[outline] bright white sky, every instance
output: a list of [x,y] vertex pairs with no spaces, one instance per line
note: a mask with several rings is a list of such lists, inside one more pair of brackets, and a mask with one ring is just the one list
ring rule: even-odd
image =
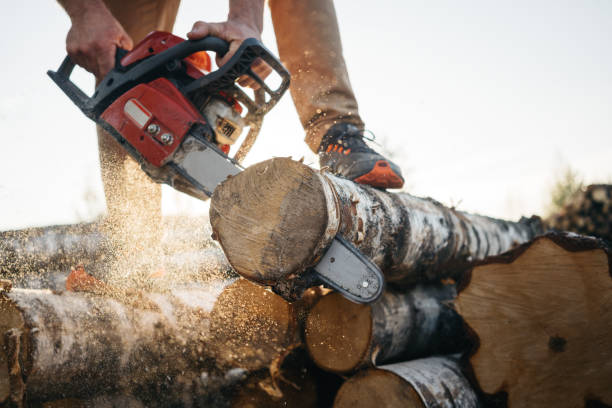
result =
[[[336,5],[344,45],[345,57],[363,118],[385,148],[403,168],[411,194],[432,197],[463,210],[509,218],[541,212],[545,205],[549,186],[562,165],[569,164],[591,182],[612,180],[612,2],[608,0],[523,0],[519,1],[455,0],[337,0]],[[0,37],[3,65],[0,78],[0,119],[2,159],[0,163],[0,230],[88,220],[105,210],[93,127],[45,75],[46,69],[56,69],[65,54],[64,43],[70,20],[53,0],[9,1],[0,16]],[[246,163],[251,164],[273,156],[305,157],[309,164],[316,160],[302,141],[303,133],[289,95],[267,117],[259,139]],[[184,36],[195,20],[223,21],[228,9],[224,0],[183,0],[174,32]],[[166,189],[163,204],[165,213],[207,211],[207,205]],[[276,50],[270,19],[266,16],[264,41],[272,50]],[[80,83],[92,87],[85,74],[80,75]]]

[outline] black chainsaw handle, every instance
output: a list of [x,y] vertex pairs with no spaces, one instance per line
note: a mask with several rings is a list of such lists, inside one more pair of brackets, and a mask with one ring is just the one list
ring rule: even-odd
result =
[[187,40],[172,47],[137,64],[132,68],[122,66],[120,61],[127,51],[118,47],[115,58],[115,68],[108,73],[98,86],[93,96],[89,97],[75,84],[69,79],[76,64],[67,55],[56,72],[49,70],[47,73],[51,78],[74,103],[89,117],[94,120],[110,103],[114,99],[115,95],[120,94],[135,84],[150,76],[154,76],[154,73],[171,61],[177,59],[182,59],[196,52],[203,51],[212,51],[221,57],[229,51],[229,43],[222,39],[217,37],[208,36],[197,40]]
[[[264,114],[272,109],[289,87],[290,81],[290,74],[278,59],[258,40],[254,38],[244,40],[233,56],[222,66],[216,70],[196,80],[181,88],[182,93],[190,94],[205,90],[212,92],[220,90],[235,98],[247,108],[247,113],[243,118],[246,124],[252,128],[259,128]],[[263,60],[281,78],[281,82],[276,89],[271,89],[265,81],[252,70],[253,63],[258,59]],[[254,99],[236,85],[237,80],[243,76],[247,76],[254,80],[259,86]]]

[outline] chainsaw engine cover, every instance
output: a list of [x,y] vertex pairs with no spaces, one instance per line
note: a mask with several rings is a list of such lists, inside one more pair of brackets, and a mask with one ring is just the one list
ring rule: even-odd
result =
[[126,92],[104,111],[101,118],[117,130],[126,141],[136,149],[145,160],[154,166],[159,167],[165,164],[181,143],[185,136],[195,123],[206,124],[199,113],[173,85],[166,78],[160,78],[148,84],[140,84]]

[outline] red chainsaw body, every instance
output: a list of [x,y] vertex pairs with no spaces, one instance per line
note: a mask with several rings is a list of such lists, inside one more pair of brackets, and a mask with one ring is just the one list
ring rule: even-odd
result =
[[[115,128],[127,142],[137,150],[145,160],[157,168],[163,166],[177,149],[192,126],[197,123],[205,124],[206,120],[187,98],[168,79],[160,78],[145,84],[140,84],[126,92],[114,101],[100,116],[105,121]],[[184,39],[166,32],[153,31],[129,53],[121,59],[121,65],[127,67],[185,41]],[[194,79],[200,78],[211,71],[211,61],[207,52],[197,52],[183,59],[185,66],[185,74]],[[239,113],[243,110],[237,101],[222,92],[218,93]],[[229,150],[229,145],[221,145],[220,148],[227,154]]]
[[[172,83],[166,79],[160,78],[146,84],[140,84],[126,92],[108,107],[100,117],[115,128],[148,162],[157,167],[164,165],[169,157],[174,153],[191,127],[196,123],[205,123],[204,118]],[[163,140],[163,135],[170,135],[171,143]]]

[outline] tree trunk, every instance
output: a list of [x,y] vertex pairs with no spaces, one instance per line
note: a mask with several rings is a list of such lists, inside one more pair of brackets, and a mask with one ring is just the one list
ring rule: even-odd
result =
[[[18,406],[24,398],[41,401],[71,397],[84,398],[116,392],[134,395],[147,406],[166,406],[173,403],[191,404],[203,400],[213,407],[215,397],[225,401],[223,390],[244,380],[247,372],[267,368],[298,341],[296,318],[288,304],[270,291],[242,280],[175,289],[168,293],[152,293],[120,291],[112,298],[72,292],[56,293],[46,290],[13,289],[2,291],[0,304],[0,404],[12,402]],[[249,300],[236,299],[237,293],[244,293]],[[235,347],[236,354],[226,352],[228,347]]]
[[456,307],[480,345],[470,357],[474,378],[485,393],[499,396],[506,393],[508,407],[578,407],[590,400],[612,405],[612,284],[612,258],[601,240],[569,234],[549,234],[500,257],[493,258],[474,268],[466,278],[465,287],[458,295]]
[[57,226],[0,232],[0,275],[5,279],[10,279],[17,286],[31,286],[60,288],[65,277],[72,267],[81,264],[88,266],[100,261],[102,236],[95,223]]
[[601,185],[590,185],[585,190],[578,193],[559,213],[552,215],[545,221],[548,227],[554,229],[561,231],[569,231],[581,234],[595,236],[606,240],[612,244],[612,185]]
[[405,284],[451,276],[464,269],[468,262],[504,252],[532,238],[539,230],[539,220],[526,220],[516,223],[463,213],[450,209],[431,199],[416,198],[407,194],[394,194],[357,184],[351,181],[316,171],[302,164],[289,159],[277,158],[254,165],[223,183],[216,189],[211,201],[210,216],[214,236],[220,243],[230,263],[238,273],[247,278],[265,284],[276,285],[276,289],[283,292],[283,286],[300,276],[307,268],[313,266],[338,232],[354,244],[384,271],[388,282]]
[[454,284],[453,285],[419,286],[406,293],[387,290],[377,302],[367,305],[357,304],[349,301],[337,293],[332,293],[322,298],[311,311],[306,321],[305,342],[312,359],[322,369],[337,373],[349,373],[363,367],[439,354],[445,354],[467,350],[469,346],[464,332],[462,319],[448,304],[456,295]]
[[423,359],[393,364],[370,369],[363,371],[346,381],[339,391],[335,399],[334,408],[357,408],[364,407],[407,408],[411,407],[422,408],[449,408],[453,407],[470,408],[478,407],[479,403],[476,395],[454,359],[446,357],[431,357]]
[[[0,277],[12,280],[14,287],[62,289],[67,275],[72,267],[82,264],[87,270],[101,265],[112,251],[99,229],[99,223],[52,226],[0,232]],[[164,217],[161,234],[163,245],[160,249],[163,253],[163,268],[172,282],[176,283],[208,280],[211,271],[231,269],[222,252],[210,239],[211,232],[207,217]]]

